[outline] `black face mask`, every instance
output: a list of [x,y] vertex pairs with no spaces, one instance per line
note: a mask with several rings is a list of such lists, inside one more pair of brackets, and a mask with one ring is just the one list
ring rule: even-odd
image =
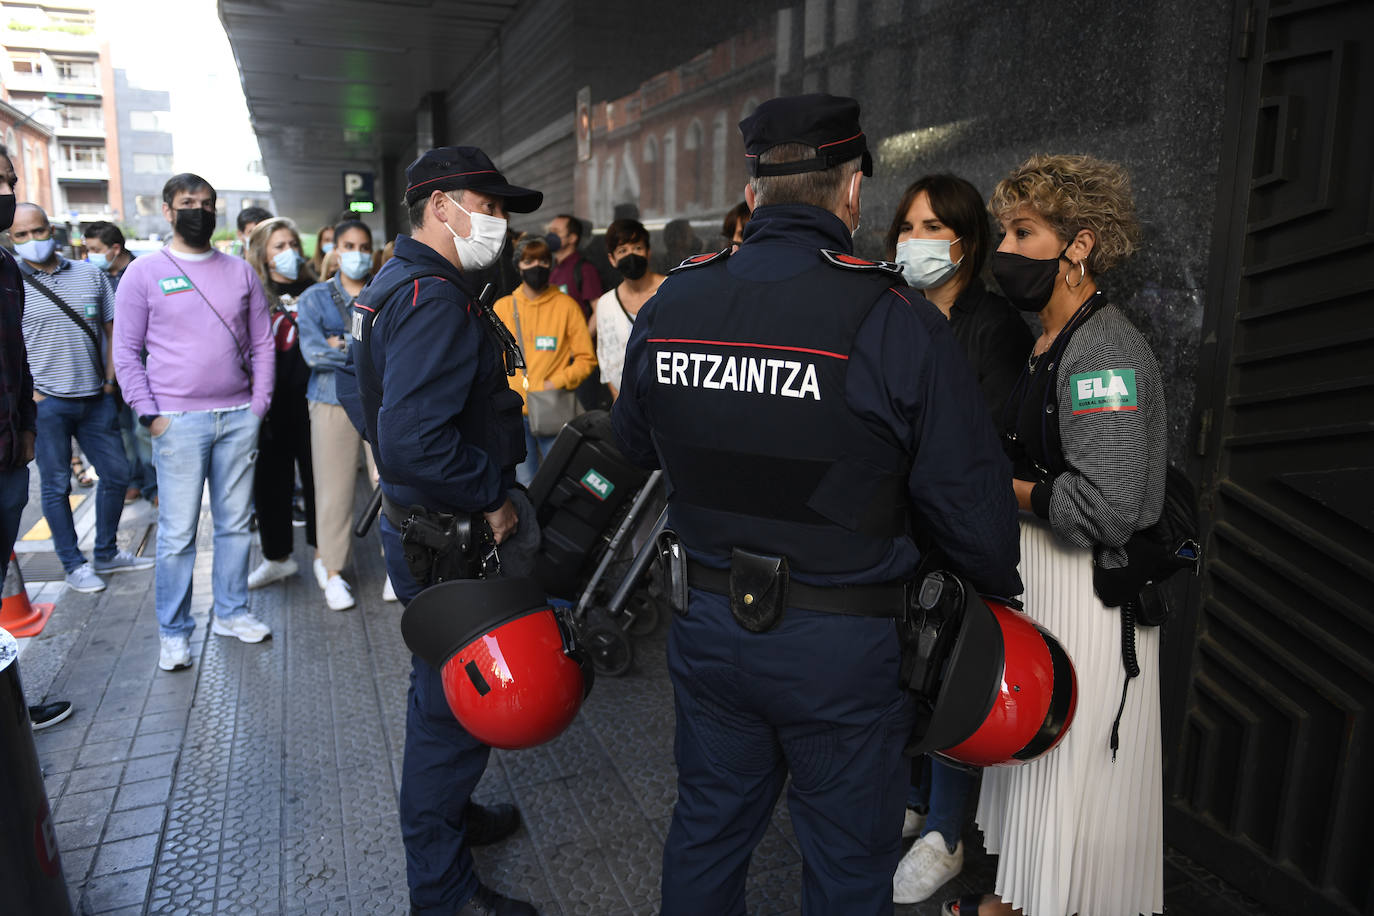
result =
[[174,229],[189,246],[202,247],[208,244],[215,230],[216,218],[215,212],[196,207],[175,210]]
[[625,256],[614,265],[616,270],[629,280],[637,280],[644,276],[648,268],[648,259],[643,255],[631,253]]
[[545,266],[536,266],[536,267],[521,269],[520,274],[522,280],[528,287],[536,292],[542,292],[548,285],[550,273],[550,268]]
[[0,195],[0,231],[8,230],[12,225],[15,214],[16,206],[16,196],[12,194],[7,195]]
[[1033,259],[1017,254],[997,251],[993,253],[991,271],[1006,298],[1018,309],[1029,312],[1040,312],[1045,308],[1053,292],[1055,281],[1059,272],[1059,264],[1064,252],[1054,258],[1044,259]]

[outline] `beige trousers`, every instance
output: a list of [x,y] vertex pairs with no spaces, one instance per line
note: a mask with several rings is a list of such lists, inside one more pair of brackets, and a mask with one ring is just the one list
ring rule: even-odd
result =
[[[321,402],[309,401],[311,442],[314,477],[318,552],[327,570],[340,570],[347,566],[351,554],[354,496],[357,474],[357,456],[362,440],[342,407]],[[364,448],[370,480],[377,474],[371,448]]]

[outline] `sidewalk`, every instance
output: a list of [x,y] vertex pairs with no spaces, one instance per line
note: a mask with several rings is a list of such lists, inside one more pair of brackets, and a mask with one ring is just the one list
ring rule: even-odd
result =
[[[343,613],[328,611],[305,562],[296,578],[253,593],[253,611],[273,627],[275,638],[257,646],[207,634],[211,556],[208,511],[203,519],[196,570],[194,664],[190,671],[159,672],[151,571],[116,576],[101,595],[61,594],[48,638],[68,647],[45,697],[71,699],[77,708],[71,720],[35,735],[74,907],[81,914],[405,914],[408,910],[403,855],[395,808],[409,655],[398,634],[399,605],[380,601],[383,573],[374,533],[356,552],[358,607]],[[533,901],[543,914],[645,914],[657,912],[661,850],[676,792],[672,750],[673,708],[661,632],[638,642],[636,666],[627,678],[600,678],[578,721],[553,744],[523,752],[496,752],[475,797],[484,802],[514,802],[525,824],[512,839],[476,852],[480,874],[492,887]],[[800,911],[801,862],[785,805],[780,805],[751,865],[748,904],[751,915]],[[1165,872],[1170,914],[1263,912],[1173,857]],[[965,872],[924,905],[897,908],[898,915],[936,916],[943,898],[991,888],[994,866],[970,828]],[[38,645],[20,662],[30,700],[37,702],[25,667]],[[302,542],[297,559],[310,557]]]

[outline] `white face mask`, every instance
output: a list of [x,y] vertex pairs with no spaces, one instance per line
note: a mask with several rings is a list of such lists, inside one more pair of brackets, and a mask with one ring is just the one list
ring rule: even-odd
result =
[[470,217],[470,236],[460,237],[449,224],[444,224],[454,239],[455,247],[464,270],[480,270],[489,266],[497,260],[504,245],[508,220],[466,210],[454,197],[446,195],[451,202]]
[[957,263],[950,257],[951,240],[912,238],[898,243],[896,250],[896,260],[902,267],[906,283],[915,289],[927,289],[942,285],[955,273],[962,262],[962,256]]

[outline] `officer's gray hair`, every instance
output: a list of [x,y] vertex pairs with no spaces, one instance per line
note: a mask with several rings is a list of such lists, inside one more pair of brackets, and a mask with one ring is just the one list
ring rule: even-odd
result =
[[[791,175],[754,177],[749,180],[755,196],[755,206],[782,204],[807,204],[830,210],[837,204],[841,189],[859,167],[861,158],[857,157],[849,161],[828,169]],[[784,143],[760,153],[760,164],[776,164],[814,158],[816,154],[815,148],[800,143]]]

